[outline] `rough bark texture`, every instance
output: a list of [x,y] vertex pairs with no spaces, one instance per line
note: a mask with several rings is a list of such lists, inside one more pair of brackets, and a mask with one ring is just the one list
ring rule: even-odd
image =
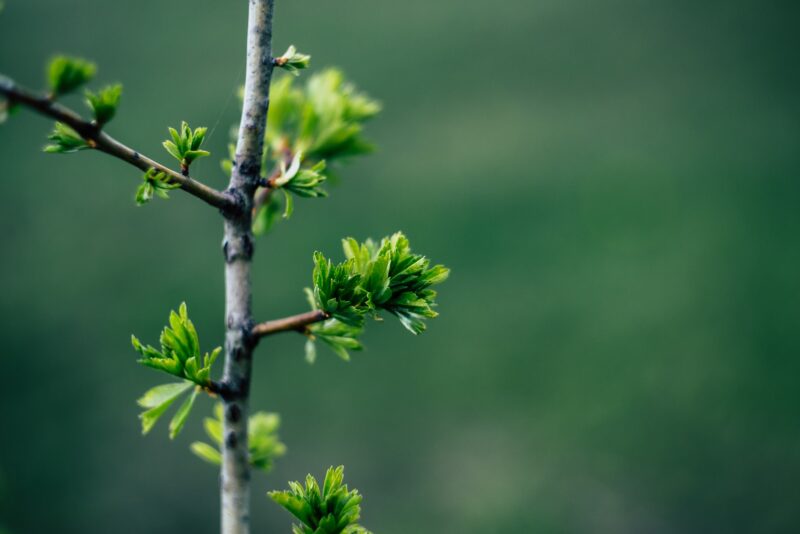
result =
[[243,108],[235,159],[228,194],[237,199],[239,209],[225,214],[223,251],[225,256],[226,318],[225,368],[223,380],[227,393],[224,397],[224,441],[221,474],[222,534],[249,534],[249,486],[250,472],[248,458],[247,419],[253,348],[255,339],[252,334],[250,267],[253,250],[253,241],[251,231],[251,213],[254,193],[259,180],[269,98],[269,89],[272,70],[271,33],[274,0],[250,0],[247,45],[247,66]]

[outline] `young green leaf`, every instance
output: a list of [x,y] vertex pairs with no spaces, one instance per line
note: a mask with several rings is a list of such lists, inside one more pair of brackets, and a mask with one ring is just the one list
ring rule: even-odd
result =
[[266,202],[258,211],[253,222],[252,230],[255,235],[262,235],[270,231],[270,230],[280,217],[281,211],[281,205],[279,200],[276,195],[271,194]]
[[282,217],[285,219],[289,219],[293,212],[293,199],[291,195],[284,189],[282,190],[284,197],[285,208]]
[[[273,189],[280,188],[297,196],[308,198],[325,197],[328,193],[321,187],[333,178],[333,166],[349,157],[370,152],[374,147],[363,137],[363,124],[380,111],[380,105],[355,89],[351,84],[346,83],[340,71],[331,69],[311,77],[304,86],[298,86],[290,76],[277,77],[271,88],[270,104],[262,163],[264,171],[272,170],[265,186]],[[266,226],[266,215],[275,213],[274,209],[268,212],[261,211],[254,216],[254,233],[261,233]],[[223,169],[227,174],[232,170],[234,158],[232,152],[230,157],[222,162]],[[236,140],[238,130],[234,128],[231,132],[232,142]],[[288,215],[293,207],[287,205],[284,211]],[[290,49],[285,56],[296,54],[296,50]]]
[[217,347],[210,353],[201,354],[198,335],[193,324],[189,318],[186,304],[182,302],[178,312],[172,311],[169,317],[169,326],[165,327],[160,336],[160,350],[150,345],[145,346],[136,337],[132,335],[132,346],[142,357],[137,361],[144,365],[185,379],[201,387],[210,387],[210,371],[214,362],[221,351],[221,347]]
[[139,416],[142,422],[142,432],[145,436],[151,430],[154,425],[175,400],[178,397],[173,397],[167,401],[140,414]]
[[399,232],[377,244],[370,239],[361,244],[352,238],[343,239],[342,246],[346,260],[336,265],[319,252],[314,253],[313,289],[305,289],[312,309],[325,311],[332,319],[307,326],[306,359],[312,363],[316,356],[315,341],[321,341],[345,361],[350,360],[350,350],[362,350],[363,346],[358,339],[363,330],[364,318],[368,315],[380,320],[378,313],[383,310],[397,316],[403,326],[416,335],[426,330],[426,320],[438,316],[434,310],[436,293],[431,287],[446,280],[450,270],[441,265],[431,266],[428,259],[412,252],[407,238]]
[[221,464],[221,455],[219,451],[213,447],[203,442],[193,442],[190,447],[191,451],[197,456],[213,465],[218,466]]
[[185,424],[185,423],[192,408],[198,393],[198,389],[196,388],[186,399],[180,407],[170,422],[169,429],[169,435],[170,439],[174,439],[180,432]]
[[[273,413],[257,412],[248,419],[248,441],[249,463],[254,467],[267,472],[271,470],[275,459],[286,453],[286,447],[279,439],[277,432],[280,425],[280,419],[278,415]],[[204,427],[210,439],[219,447],[223,446],[222,426],[223,410],[221,404],[216,404],[214,411],[215,418],[205,418]],[[211,445],[201,442],[195,442],[190,447],[193,453],[202,459],[213,464],[220,453]]]
[[316,345],[313,338],[309,337],[306,341],[304,351],[305,349],[305,359],[309,364],[313,364],[316,360],[317,355],[316,350]]
[[89,144],[72,128],[60,122],[56,122],[53,132],[47,137],[52,143],[45,146],[43,150],[47,153],[57,153],[62,154],[71,153],[91,148]]
[[115,84],[104,88],[96,93],[86,90],[86,100],[87,104],[92,111],[96,122],[100,127],[109,122],[115,116],[122,92],[122,84]]
[[[306,359],[309,360],[308,355],[308,344],[316,340],[322,341],[326,345],[337,355],[346,362],[350,360],[349,350],[361,351],[363,347],[358,338],[363,331],[363,328],[346,324],[335,319],[331,319],[326,321],[309,326],[309,338],[306,344]],[[313,363],[313,360],[308,362]]]
[[143,176],[143,182],[137,189],[135,197],[136,203],[140,206],[147,203],[156,195],[163,199],[168,199],[168,192],[173,189],[180,188],[180,184],[170,182],[171,178],[165,173],[154,168],[150,168]]
[[173,400],[193,386],[191,382],[185,381],[175,383],[165,384],[149,389],[140,399],[136,400],[138,405],[144,408],[153,408],[161,405],[166,402]]
[[296,76],[299,76],[299,70],[309,68],[311,56],[299,53],[294,45],[290,45],[289,47],[283,55],[275,59],[275,66],[282,68]]
[[202,157],[209,156],[210,152],[200,149],[205,137],[208,128],[202,127],[192,130],[186,122],[182,122],[179,132],[173,128],[168,129],[172,140],[163,141],[163,145],[169,154],[179,161],[182,170],[186,175],[190,166],[197,158]]
[[289,482],[290,489],[285,491],[273,491],[268,493],[269,497],[301,521],[301,525],[293,525],[293,532],[297,534],[371,534],[356,522],[360,517],[362,496],[355,490],[349,490],[347,485],[343,483],[344,471],[343,466],[329,468],[321,488],[314,477],[309,474],[306,478],[304,487],[298,482]]
[[83,59],[65,56],[56,56],[50,62],[48,66],[48,80],[50,89],[53,95],[58,96],[71,92],[92,79],[96,72],[96,64]]

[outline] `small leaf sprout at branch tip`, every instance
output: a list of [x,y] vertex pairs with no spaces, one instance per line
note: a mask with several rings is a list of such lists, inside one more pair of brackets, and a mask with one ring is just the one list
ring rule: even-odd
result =
[[63,56],[55,56],[50,62],[47,70],[49,87],[51,92],[51,98],[55,98],[73,91],[82,85],[90,81],[96,73],[96,65],[89,61],[79,58]]
[[302,524],[293,525],[293,534],[372,534],[356,522],[360,519],[362,497],[357,490],[351,490],[343,483],[344,467],[328,468],[322,487],[312,475],[307,475],[304,487],[298,482],[289,482],[290,490],[268,492],[268,496],[298,519]]
[[288,72],[296,76],[299,76],[299,70],[309,68],[311,56],[309,55],[298,53],[296,47],[291,44],[283,55],[274,59],[274,65],[284,69]]
[[122,85],[116,84],[105,87],[96,93],[87,90],[85,94],[87,104],[93,113],[95,122],[99,128],[112,120],[116,113],[122,93]]
[[143,176],[143,183],[137,189],[135,197],[136,204],[140,206],[146,204],[153,198],[154,194],[163,199],[169,199],[168,191],[179,188],[180,184],[170,182],[170,177],[165,173],[154,168],[150,168]]
[[190,165],[198,158],[209,156],[211,153],[200,148],[204,140],[208,128],[202,127],[192,130],[186,122],[182,122],[181,126],[179,131],[173,128],[168,128],[172,139],[164,141],[163,145],[167,152],[180,162],[182,173],[187,176]]
[[[173,439],[180,431],[192,407],[196,394],[211,387],[210,373],[212,365],[221,351],[221,347],[217,347],[211,352],[201,356],[198,334],[188,315],[186,304],[182,302],[178,312],[171,311],[169,318],[169,325],[165,327],[160,336],[161,350],[149,345],[143,345],[135,336],[131,337],[133,347],[142,357],[137,361],[144,365],[183,379],[181,383],[162,386],[149,391],[138,403],[149,410],[141,414],[144,434],[148,432],[158,419],[175,399],[193,385],[197,386],[191,396],[181,407],[170,425],[170,435]],[[178,385],[184,386],[182,390]]]
[[[283,76],[272,84],[262,168],[274,170],[262,181],[262,187],[256,195],[253,217],[253,232],[258,235],[267,232],[279,218],[282,210],[285,219],[292,213],[294,205],[292,197],[317,198],[328,196],[323,187],[334,176],[335,166],[352,158],[372,152],[375,148],[363,135],[364,124],[378,113],[382,107],[378,102],[357,91],[353,85],[346,82],[341,72],[334,69],[327,69],[310,77],[304,85],[298,87],[293,76]],[[222,165],[226,173],[231,173],[234,157],[232,149],[230,159],[223,160]],[[279,187],[284,195],[271,194]],[[232,142],[236,137],[236,132],[232,131]]]
[[56,122],[53,131],[48,137],[51,142],[51,144],[45,146],[43,150],[47,153],[55,153],[60,154],[73,153],[82,150],[93,148],[90,143],[85,140],[73,129],[65,124],[60,122]]
[[360,244],[353,237],[342,240],[346,261],[335,264],[319,252],[314,253],[313,289],[306,289],[307,298],[313,310],[320,310],[330,319],[308,325],[305,331],[307,338],[305,350],[306,360],[312,363],[316,358],[315,340],[322,341],[344,360],[349,360],[349,350],[359,350],[363,348],[359,340],[367,315],[381,321],[379,311],[386,311],[396,316],[404,327],[415,335],[425,331],[427,319],[435,318],[438,314],[434,310],[437,293],[431,287],[446,281],[450,270],[442,265],[431,266],[428,258],[411,252],[409,241],[401,232],[383,239],[379,245],[370,239]]

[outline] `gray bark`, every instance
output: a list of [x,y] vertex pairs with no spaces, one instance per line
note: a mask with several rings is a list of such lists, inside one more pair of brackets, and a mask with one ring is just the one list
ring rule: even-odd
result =
[[221,471],[221,534],[249,534],[249,483],[250,475],[247,433],[248,405],[253,350],[255,339],[252,334],[250,267],[253,250],[253,241],[251,231],[251,213],[254,193],[259,180],[269,99],[269,89],[272,70],[271,33],[274,0],[250,0],[247,45],[247,65],[242,117],[239,130],[234,167],[227,193],[238,202],[238,209],[225,213],[223,250],[225,255],[226,321],[225,366],[223,381],[224,418],[223,423],[224,441]]

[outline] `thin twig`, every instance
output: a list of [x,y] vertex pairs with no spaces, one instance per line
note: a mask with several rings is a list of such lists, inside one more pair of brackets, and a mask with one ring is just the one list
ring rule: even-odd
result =
[[278,333],[292,331],[304,332],[309,325],[320,322],[330,318],[330,315],[320,310],[315,310],[308,312],[275,320],[268,321],[255,325],[252,330],[252,336],[258,339],[263,337]]
[[238,206],[234,199],[219,191],[167,167],[123,144],[104,132],[95,124],[82,119],[76,112],[49,99],[19,86],[12,80],[0,74],[0,93],[14,104],[22,105],[65,124],[74,130],[93,148],[122,160],[144,171],[153,168],[168,175],[171,182],[180,184],[181,189],[213,206],[223,210],[236,210]]

